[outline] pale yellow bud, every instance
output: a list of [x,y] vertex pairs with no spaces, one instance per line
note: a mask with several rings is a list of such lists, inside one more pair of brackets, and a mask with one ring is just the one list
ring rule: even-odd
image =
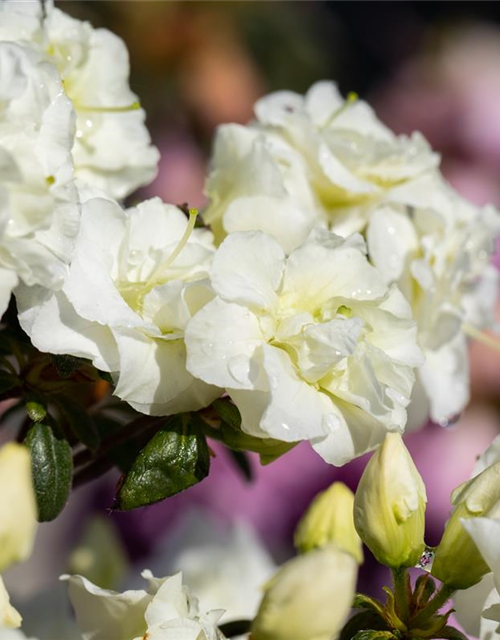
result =
[[316,497],[299,523],[295,536],[296,547],[303,553],[334,543],[341,549],[351,554],[359,564],[363,562],[362,542],[355,529],[353,516],[354,494],[343,482],[335,482],[326,490],[322,492]]
[[29,451],[25,446],[13,443],[8,443],[0,449],[0,573],[12,564],[25,560],[31,554],[37,525],[37,511],[32,480],[31,463]]
[[15,608],[11,605],[9,596],[1,577],[0,578],[0,636],[2,627],[7,628],[17,628],[21,626],[22,618]]
[[379,562],[393,568],[405,566],[414,566],[418,561],[424,549],[425,511],[427,500],[425,486],[400,435],[396,433],[388,433],[383,443],[369,461],[360,480],[354,502],[354,524],[363,542],[367,545]]
[[446,525],[444,533],[440,543],[436,550],[432,570],[432,574],[447,585],[456,589],[465,589],[477,583],[490,570],[474,542],[462,525],[461,519],[466,519],[479,517],[500,518],[500,462],[497,462],[472,479],[456,488],[452,494],[451,498],[454,508],[451,516]]
[[350,611],[355,591],[357,572],[357,564],[353,556],[333,546],[327,546],[294,558],[283,565],[266,586],[265,593],[256,617],[253,623],[251,636],[252,640],[333,640],[345,623]]

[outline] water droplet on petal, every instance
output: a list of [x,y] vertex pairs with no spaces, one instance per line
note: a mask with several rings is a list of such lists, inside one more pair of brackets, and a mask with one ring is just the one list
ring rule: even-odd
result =
[[242,355],[238,355],[230,358],[228,362],[228,369],[231,375],[238,383],[243,384],[248,383],[248,381],[250,370],[250,362],[247,357]]
[[339,416],[333,413],[325,413],[322,418],[322,425],[329,434],[334,433],[340,429],[342,422]]
[[438,425],[444,428],[451,428],[455,426],[457,424],[461,417],[461,413],[459,413],[453,416],[443,416],[438,419],[437,422]]

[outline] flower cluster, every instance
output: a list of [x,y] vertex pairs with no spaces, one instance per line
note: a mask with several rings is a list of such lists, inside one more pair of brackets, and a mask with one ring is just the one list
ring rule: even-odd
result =
[[51,290],[59,289],[64,279],[66,265],[71,261],[74,240],[78,232],[80,214],[81,188],[96,188],[113,197],[123,197],[155,176],[158,151],[152,147],[144,122],[145,115],[128,85],[129,64],[126,48],[121,40],[105,29],[94,30],[90,24],[73,19],[49,3],[2,0],[0,7],[0,169],[0,314],[7,308],[11,291],[20,281],[28,286],[39,285]]
[[206,190],[211,200],[200,227],[195,211],[166,204],[155,198],[125,210],[119,200],[153,177],[157,156],[144,126],[144,114],[128,85],[128,58],[123,44],[116,36],[65,15],[50,3],[5,1],[1,6],[0,67],[3,106],[0,116],[1,199],[0,262],[4,310],[14,287],[21,325],[39,351],[88,359],[113,382],[115,395],[143,414],[162,416],[199,411],[226,395],[242,417],[235,429],[252,441],[309,442],[325,460],[339,466],[379,445],[387,432],[403,432],[408,424],[418,427],[427,417],[445,423],[462,410],[468,399],[467,334],[476,336],[491,323],[498,274],[488,263],[500,225],[497,211],[467,204],[444,181],[438,170],[439,158],[420,135],[396,136],[378,120],[369,106],[352,94],[344,101],[332,82],[319,82],[303,97],[290,92],[273,93],[255,104],[256,121],[247,126],[227,125],[219,129]]
[[306,239],[313,228],[320,225],[342,236],[360,231],[366,238],[369,258],[387,284],[396,283],[410,304],[417,324],[419,343],[425,354],[425,362],[418,368],[418,407],[413,408],[413,423],[424,420],[429,411],[433,420],[446,424],[467,404],[469,383],[466,344],[467,328],[482,328],[491,324],[498,282],[497,272],[487,265],[493,249],[493,240],[500,230],[499,214],[491,207],[478,208],[463,199],[444,181],[438,169],[439,159],[421,135],[396,136],[378,120],[370,107],[353,95],[343,100],[333,82],[318,82],[303,97],[291,92],[279,92],[263,98],[255,106],[256,121],[248,126],[224,125],[218,131],[207,190],[211,203],[204,217],[212,224],[218,240],[235,231],[258,229],[274,235],[288,254]]

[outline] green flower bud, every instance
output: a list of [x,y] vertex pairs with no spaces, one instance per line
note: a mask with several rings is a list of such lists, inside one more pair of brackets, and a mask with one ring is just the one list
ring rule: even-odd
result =
[[252,640],[332,640],[342,628],[349,614],[354,596],[357,576],[357,563],[351,555],[340,550],[334,546],[328,546],[294,558],[283,565],[265,587],[265,593],[252,627],[251,634]]
[[369,461],[360,480],[354,502],[354,521],[357,532],[379,562],[393,568],[405,566],[414,566],[418,561],[424,549],[426,493],[425,486],[399,433],[388,433],[383,443]]
[[476,545],[461,523],[462,519],[481,517],[500,518],[500,462],[497,462],[472,479],[456,488],[452,494],[451,499],[454,508],[451,516],[446,525],[444,533],[440,543],[435,552],[432,574],[450,587],[457,589],[466,589],[479,582],[484,575],[490,571]]
[[362,542],[355,529],[353,516],[354,494],[346,485],[340,482],[335,482],[326,490],[322,492],[316,497],[299,523],[295,536],[295,545],[303,553],[334,543],[341,549],[351,554],[359,564],[363,562]]

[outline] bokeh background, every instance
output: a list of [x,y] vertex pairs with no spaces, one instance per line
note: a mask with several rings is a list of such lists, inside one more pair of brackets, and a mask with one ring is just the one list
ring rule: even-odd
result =
[[[203,187],[214,131],[223,122],[245,123],[252,118],[252,105],[261,95],[280,88],[303,92],[318,79],[335,79],[344,95],[353,90],[373,105],[381,119],[398,133],[420,130],[441,154],[445,176],[464,195],[479,205],[491,202],[500,207],[500,14],[496,2],[264,2],[195,2],[139,1],[121,2],[103,0],[91,2],[63,2],[58,5],[68,13],[114,31],[127,42],[131,60],[131,83],[148,115],[148,127],[162,157],[157,179],[130,200],[158,195],[169,202],[204,207]],[[256,458],[251,458],[251,479],[244,478],[227,452],[215,444],[211,476],[200,485],[161,504],[132,513],[107,515],[117,477],[113,473],[75,492],[60,521],[41,527],[37,553],[28,565],[11,570],[11,589],[17,597],[28,597],[47,585],[70,566],[93,573],[97,549],[121,548],[122,552],[105,554],[107,573],[99,576],[105,586],[118,586],[132,565],[170,571],[179,560],[180,548],[224,545],[237,523],[240,556],[258,539],[269,553],[240,569],[242,583],[258,563],[281,562],[293,553],[293,533],[296,523],[315,494],[339,478],[354,489],[366,462],[363,458],[339,470],[327,465],[304,444],[268,467],[261,467]],[[450,491],[469,476],[476,458],[500,431],[500,356],[478,344],[472,345],[472,402],[453,426],[445,428],[429,424],[406,440],[428,487],[428,545],[437,544],[450,509]],[[386,578],[367,555],[360,577],[360,588],[376,594]],[[195,554],[188,560],[195,568],[203,564]]]

